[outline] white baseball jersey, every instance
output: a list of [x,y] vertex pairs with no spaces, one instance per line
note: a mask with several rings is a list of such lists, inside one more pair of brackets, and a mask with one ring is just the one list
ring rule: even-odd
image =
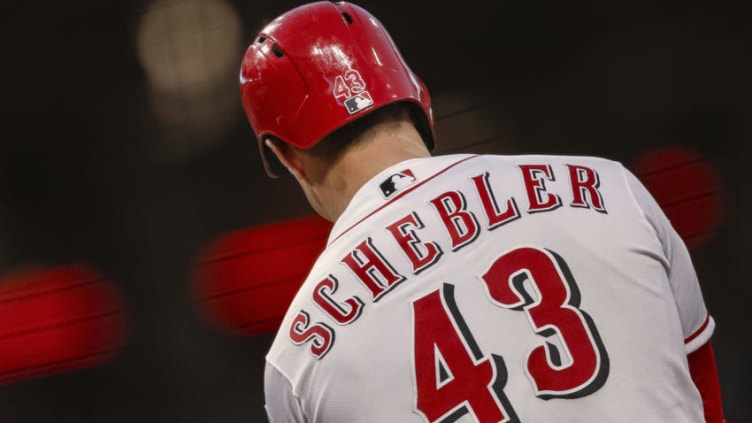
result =
[[480,155],[453,155],[409,160],[385,170],[363,186],[333,227],[327,245],[291,305],[267,357],[265,381],[267,414],[272,422],[344,423],[509,422],[635,423],[704,422],[701,398],[690,377],[686,355],[708,341],[714,329],[687,249],[655,201],[637,179],[618,162],[592,157],[534,155],[508,156]]

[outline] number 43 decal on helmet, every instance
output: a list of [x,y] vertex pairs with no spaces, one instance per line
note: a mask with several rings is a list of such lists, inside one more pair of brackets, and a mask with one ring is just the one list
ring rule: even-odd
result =
[[342,101],[350,114],[353,114],[367,108],[373,104],[373,99],[366,90],[366,84],[357,70],[349,69],[343,75],[338,75],[335,79],[333,93],[334,97]]

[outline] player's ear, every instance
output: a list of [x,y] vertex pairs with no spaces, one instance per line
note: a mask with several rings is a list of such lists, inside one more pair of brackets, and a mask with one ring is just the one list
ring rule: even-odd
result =
[[271,138],[266,138],[264,142],[267,147],[273,152],[278,159],[298,181],[305,180],[305,173],[302,164],[301,158],[297,151],[291,146],[281,141]]

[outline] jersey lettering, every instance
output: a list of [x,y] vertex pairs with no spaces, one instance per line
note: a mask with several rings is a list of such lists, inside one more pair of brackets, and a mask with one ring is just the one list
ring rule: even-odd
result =
[[396,286],[396,285],[405,280],[405,277],[397,273],[393,268],[372,244],[371,238],[369,237],[358,245],[357,247],[341,260],[358,278],[372,294],[373,301],[379,301],[377,300]]
[[499,257],[482,277],[490,296],[498,306],[526,313],[535,332],[546,339],[543,345],[535,347],[528,356],[527,371],[536,391],[536,395],[544,399],[557,397],[574,398],[589,395],[601,387],[605,381],[609,370],[608,356],[591,317],[579,308],[580,296],[577,286],[563,259],[551,251],[528,247],[523,247],[511,251]]
[[416,408],[428,422],[451,422],[468,413],[472,414],[479,423],[517,422],[517,418],[503,393],[503,388],[506,382],[506,369],[501,357],[484,358],[458,310],[454,298],[454,285],[445,284],[441,288],[413,302],[414,330],[414,356],[416,388]]
[[529,202],[528,212],[533,213],[543,211],[549,211],[557,208],[562,205],[560,196],[546,192],[545,180],[556,181],[550,165],[518,165],[521,170]]
[[[484,232],[494,230],[536,212],[551,212],[562,206],[561,197],[547,190],[546,182],[556,180],[552,166],[544,163],[519,165],[529,203],[529,213],[523,215],[518,207],[519,199],[512,196],[498,198],[490,183],[493,171],[483,172],[464,180],[465,189],[446,191],[429,201],[439,219],[424,220],[422,211],[415,210],[381,228],[390,234],[401,252],[387,258],[376,247],[371,236],[362,240],[340,260],[351,274],[342,276],[335,270],[312,287],[310,300],[339,326],[346,326],[358,320],[363,312],[366,297],[354,295],[344,298],[334,298],[339,281],[356,280],[366,289],[372,302],[378,301],[407,279],[404,275],[417,275],[441,261],[447,248],[456,251],[474,242]],[[532,299],[539,289],[534,269],[526,269],[520,277],[527,275],[529,290],[509,286],[524,302],[519,303],[519,310],[526,312],[536,333],[546,339],[532,355],[530,372],[542,397],[586,395],[589,388],[597,389],[600,374],[607,375],[608,361],[604,349],[602,355],[597,355],[601,347],[595,328],[587,314],[579,310],[574,282],[563,277],[559,278],[573,287],[566,295],[572,295],[568,303],[555,304],[557,293],[552,287],[545,303],[539,304]],[[568,173],[572,195],[571,208],[583,210],[590,209],[606,214],[598,173],[593,169],[580,165],[562,165],[560,171]],[[580,363],[570,372],[581,371],[583,375],[581,388],[564,389],[545,379],[558,379],[570,362],[580,357]],[[570,351],[571,343],[555,344],[563,339],[577,344],[587,336],[593,337],[584,353]],[[424,221],[429,224],[441,225],[448,236],[435,239],[422,239],[438,233],[433,229],[425,229]],[[385,244],[383,251],[398,251],[390,241],[383,237]],[[387,202],[359,221],[357,225],[392,202]],[[477,219],[477,213],[484,214],[482,229]],[[588,362],[587,351],[595,351],[590,358],[591,368],[586,367]],[[352,226],[332,239],[336,240],[355,226]],[[589,373],[595,374],[593,381],[586,380]],[[302,336],[302,326],[298,326],[298,339]],[[399,260],[398,267],[393,266],[391,260]],[[409,188],[417,188],[429,178]],[[466,196],[468,190],[476,191],[470,197]],[[574,377],[564,380],[573,385]],[[475,200],[473,204],[468,204],[467,199]],[[505,304],[502,300],[498,300],[497,305]],[[347,87],[344,77],[341,82]],[[515,309],[508,304],[504,307]]]
[[414,212],[388,226],[387,229],[395,239],[403,252],[406,254],[413,268],[413,274],[417,274],[428,267],[437,262],[442,253],[440,247],[434,242],[422,243],[412,228],[422,229],[424,226],[416,213]]
[[[545,338],[543,345],[535,346],[528,355],[524,370],[531,382],[536,396],[545,400],[556,398],[576,398],[590,395],[602,387],[608,377],[609,359],[594,323],[588,314],[581,310],[579,290],[564,260],[553,251],[530,247],[519,247],[498,257],[481,277],[492,303],[503,308],[525,313],[535,333]],[[485,358],[463,318],[454,299],[454,286],[446,283],[440,288],[412,302],[414,325],[413,329],[416,408],[429,423],[454,421],[468,412],[479,422],[519,422],[514,410],[503,391],[507,378],[507,369],[501,357],[493,353]]]
[[602,197],[598,189],[600,185],[600,180],[598,174],[592,169],[587,167],[574,165],[567,165],[571,182],[573,199],[571,205],[573,207],[591,208],[602,213],[607,212],[604,206]]
[[464,195],[458,191],[448,191],[430,201],[438,213],[446,229],[450,236],[452,249],[455,251],[470,243],[475,240],[479,233],[479,226],[473,213],[467,210],[467,205]]
[[310,317],[307,312],[301,310],[295,318],[290,327],[289,336],[292,342],[297,345],[301,345],[308,342],[311,342],[310,351],[317,359],[322,359],[331,348],[334,342],[334,331],[324,323],[319,322],[309,326]]
[[474,183],[486,215],[488,220],[488,231],[520,218],[520,214],[515,199],[510,197],[507,201],[505,211],[501,212],[488,182],[489,174],[490,173],[486,172],[481,175],[476,176],[471,178]]
[[313,292],[313,300],[325,313],[340,325],[345,325],[350,323],[357,319],[361,314],[364,304],[362,300],[356,296],[348,298],[344,303],[345,307],[334,300],[331,296],[336,290],[338,286],[338,281],[334,276],[330,275],[318,283]]

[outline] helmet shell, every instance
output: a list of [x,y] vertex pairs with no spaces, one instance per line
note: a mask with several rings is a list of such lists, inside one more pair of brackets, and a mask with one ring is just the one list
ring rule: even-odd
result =
[[331,132],[372,111],[394,102],[405,101],[415,106],[419,130],[428,148],[434,149],[434,124],[429,93],[423,83],[408,67],[388,32],[376,18],[361,7],[345,2],[318,1],[297,7],[281,15],[262,29],[247,49],[242,62],[240,76],[240,90],[244,111],[256,136],[267,173],[277,177],[282,171],[263,141],[268,137],[273,136],[298,148],[309,149]]

